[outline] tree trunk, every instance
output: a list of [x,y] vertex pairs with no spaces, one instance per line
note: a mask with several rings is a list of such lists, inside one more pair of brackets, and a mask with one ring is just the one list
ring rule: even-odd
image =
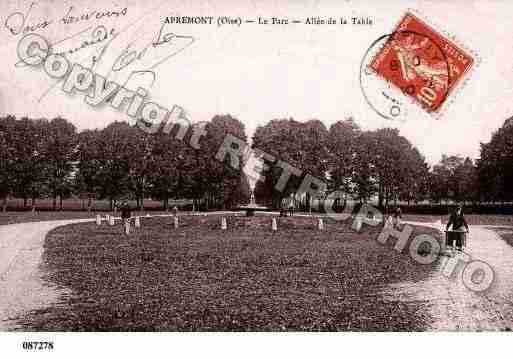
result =
[[61,194],[59,197],[59,211],[62,211],[63,209],[63,199]]
[[54,192],[53,196],[52,205],[52,210],[55,211],[56,209],[57,196]]
[[25,196],[23,199],[23,207],[25,210],[27,206],[27,202],[28,200]]
[[2,211],[5,213],[7,208],[7,195],[3,197]]
[[88,212],[91,212],[92,202],[92,200],[90,196],[88,196],[88,200],[87,209]]
[[36,199],[33,197],[31,200],[31,207],[32,207],[31,209],[34,214],[35,210],[35,203]]
[[380,184],[378,186],[378,208],[383,208],[383,202],[384,198],[383,187],[380,182]]

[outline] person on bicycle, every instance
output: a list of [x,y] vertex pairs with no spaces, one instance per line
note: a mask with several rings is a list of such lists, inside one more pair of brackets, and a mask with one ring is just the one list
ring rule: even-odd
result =
[[[462,211],[462,206],[458,205],[455,211],[450,215],[449,220],[446,226],[446,232],[452,224],[452,230],[458,232],[464,232],[463,228],[465,228],[467,233],[469,232],[469,228]],[[456,242],[456,249],[460,251],[462,250],[463,242],[463,237],[462,239],[463,234],[461,234]]]

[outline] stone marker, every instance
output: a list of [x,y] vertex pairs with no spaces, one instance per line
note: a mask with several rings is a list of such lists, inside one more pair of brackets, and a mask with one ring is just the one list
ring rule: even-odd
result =
[[318,223],[318,229],[320,230],[324,230],[324,226],[323,219],[319,218]]
[[178,216],[177,218],[175,215],[174,220],[174,227],[176,230],[179,226]]
[[135,218],[135,228],[140,228],[141,226],[140,217],[138,216],[136,217]]
[[277,231],[277,223],[276,218],[272,218],[272,229],[273,231]]
[[227,222],[225,217],[222,217],[221,222],[221,228],[222,230],[226,230],[227,228]]
[[360,231],[362,227],[362,218],[360,216],[356,216],[355,219],[354,223],[352,228],[357,231]]
[[101,215],[96,215],[96,223],[98,226],[101,225],[102,221]]
[[389,217],[388,218],[385,223],[385,227],[388,228],[393,228],[394,226],[393,218],[391,216]]

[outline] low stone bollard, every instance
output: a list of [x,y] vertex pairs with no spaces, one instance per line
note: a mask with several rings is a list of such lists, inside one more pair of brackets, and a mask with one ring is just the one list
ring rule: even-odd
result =
[[277,222],[276,218],[272,218],[272,231],[277,231]]
[[174,220],[174,227],[176,230],[179,226],[178,216],[177,218],[175,215]]
[[136,217],[135,218],[135,222],[134,224],[135,228],[140,228],[141,226],[140,217],[138,216]]
[[102,222],[102,218],[101,215],[96,215],[96,225],[100,226]]
[[353,224],[352,228],[357,231],[360,231],[362,227],[362,217],[360,216],[356,216],[356,217]]
[[323,219],[319,218],[318,223],[318,229],[321,230],[321,231],[325,229],[325,228],[324,224]]
[[227,222],[225,217],[222,217],[221,222],[221,228],[222,230],[226,230],[227,228]]

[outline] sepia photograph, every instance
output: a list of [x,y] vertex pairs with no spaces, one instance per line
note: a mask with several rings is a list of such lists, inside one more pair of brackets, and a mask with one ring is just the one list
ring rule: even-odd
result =
[[[141,356],[168,342],[184,347],[175,356],[224,356],[249,350],[255,355],[269,345],[265,356],[327,356],[329,345],[353,344],[352,355],[381,355],[388,337],[397,346],[426,346],[459,355],[475,354],[487,346],[475,338],[508,340],[513,324],[513,68],[512,3],[505,1],[307,0],[278,2],[267,0],[174,1],[108,0],[1,0],[0,20],[0,343],[16,356],[28,352],[69,353],[88,342],[82,354]],[[306,348],[289,352],[284,344]],[[142,349],[126,347],[139,343]]]

